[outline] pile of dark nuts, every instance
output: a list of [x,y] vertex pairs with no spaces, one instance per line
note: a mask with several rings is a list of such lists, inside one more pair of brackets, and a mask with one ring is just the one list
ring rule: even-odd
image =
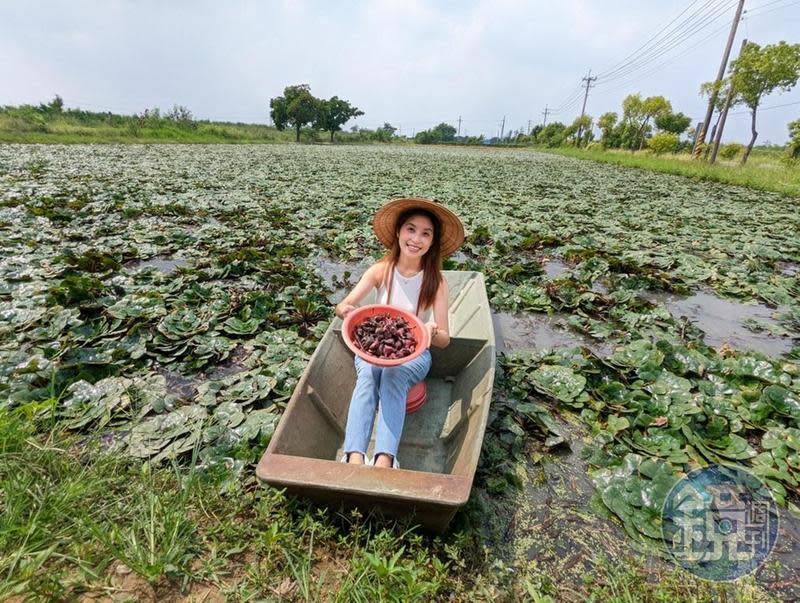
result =
[[386,314],[376,314],[367,318],[354,329],[353,342],[356,348],[380,359],[398,359],[411,355],[416,349],[416,341],[406,320],[401,317],[392,317]]

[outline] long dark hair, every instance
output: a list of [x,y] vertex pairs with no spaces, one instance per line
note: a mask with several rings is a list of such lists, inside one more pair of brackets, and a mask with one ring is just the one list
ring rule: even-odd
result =
[[391,247],[380,261],[386,263],[383,279],[383,285],[388,289],[389,279],[393,277],[393,271],[400,257],[399,232],[403,225],[414,216],[423,216],[429,219],[433,226],[433,238],[430,248],[421,259],[423,273],[423,279],[419,299],[419,310],[423,310],[433,305],[435,297],[442,280],[442,261],[440,244],[441,236],[441,223],[438,217],[431,212],[421,208],[411,208],[399,214],[394,230],[395,234]]

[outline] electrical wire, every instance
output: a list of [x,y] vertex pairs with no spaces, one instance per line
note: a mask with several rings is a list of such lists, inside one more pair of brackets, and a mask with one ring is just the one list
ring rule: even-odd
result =
[[719,27],[693,45],[678,54],[672,56],[643,73],[631,78],[627,79],[608,89],[603,89],[603,93],[610,93],[627,87],[634,83],[648,78],[657,73],[661,72],[664,68],[687,55],[696,49],[702,46],[711,40],[717,38],[729,29],[731,22],[723,24]]
[[[673,26],[675,19],[622,61],[612,68],[598,73],[598,79],[610,79],[618,76],[621,72],[625,72],[656,55],[663,53],[665,48],[694,28],[711,14],[721,9],[727,9],[732,0],[708,0],[677,24]],[[691,3],[684,12],[695,3]]]
[[[786,103],[777,105],[773,105],[764,107],[758,107],[758,111],[772,110],[775,109],[787,107],[789,106],[800,105],[800,101],[796,101],[794,102]],[[731,112],[727,115],[750,115],[752,110],[748,110],[742,111]]]
[[652,63],[660,59],[665,55],[709,26],[727,13],[732,6],[731,2],[729,4],[716,8],[714,12],[704,15],[702,19],[694,24],[680,35],[667,43],[667,45],[652,49],[649,53],[639,58],[636,62],[631,64],[623,70],[619,71],[612,76],[608,76],[598,83],[598,85],[606,85],[611,82],[636,72],[644,68],[649,68]]
[[790,2],[787,4],[779,6],[776,6],[767,10],[761,10],[770,4],[774,4],[777,2],[786,1],[784,0],[774,0],[776,1],[742,12],[748,16],[754,16],[758,17],[775,11],[780,10],[794,6],[800,4],[800,2],[794,1]]

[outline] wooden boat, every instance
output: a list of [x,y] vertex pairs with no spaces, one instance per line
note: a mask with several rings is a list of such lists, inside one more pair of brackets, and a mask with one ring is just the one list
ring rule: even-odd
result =
[[[495,341],[483,274],[478,272],[444,271],[450,293],[449,307],[450,343],[446,349],[432,348],[432,368],[427,378],[428,400],[420,410],[407,416],[398,453],[401,470],[340,463],[350,397],[356,380],[353,356],[342,340],[340,319],[336,318],[324,335],[300,379],[267,449],[256,468],[258,478],[266,483],[329,505],[352,505],[394,516],[412,514],[416,522],[433,531],[443,531],[459,508],[468,500],[487,424],[495,369]],[[374,435],[367,453],[372,453]],[[363,303],[373,303],[370,296]]]

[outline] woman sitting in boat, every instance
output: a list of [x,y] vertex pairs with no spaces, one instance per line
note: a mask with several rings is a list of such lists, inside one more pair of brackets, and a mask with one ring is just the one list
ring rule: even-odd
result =
[[[429,330],[431,345],[442,348],[449,344],[448,305],[448,288],[442,273],[442,258],[454,252],[464,240],[464,227],[455,214],[441,205],[425,199],[403,198],[390,201],[378,210],[373,220],[374,231],[387,250],[383,258],[368,269],[354,288],[336,307],[336,315],[344,319],[373,288],[377,289],[376,303],[388,304],[417,314]],[[373,459],[369,463],[381,467],[400,467],[396,457],[406,414],[406,398],[411,387],[425,378],[431,367],[431,352],[427,348],[421,355],[401,365],[389,367],[373,366],[356,355],[355,360],[357,379],[350,403],[345,435],[343,463],[364,464],[377,406],[377,425]]]

